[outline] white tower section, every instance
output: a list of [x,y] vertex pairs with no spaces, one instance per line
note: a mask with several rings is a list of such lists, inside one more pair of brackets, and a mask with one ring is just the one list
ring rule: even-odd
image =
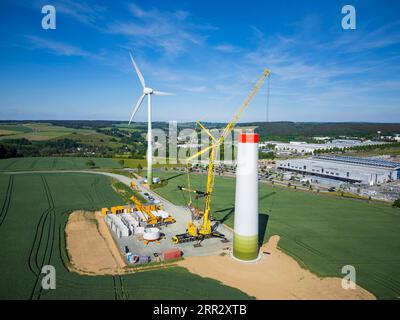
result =
[[233,256],[238,259],[247,261],[256,260],[259,254],[258,237],[259,216],[258,201],[258,142],[259,138],[258,134],[240,134],[238,141],[236,180],[235,209],[234,224]]

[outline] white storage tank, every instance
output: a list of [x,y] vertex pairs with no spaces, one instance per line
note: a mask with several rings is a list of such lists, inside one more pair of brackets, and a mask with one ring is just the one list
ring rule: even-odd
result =
[[154,241],[160,239],[160,229],[156,228],[146,228],[144,231],[143,235],[143,239],[149,241]]

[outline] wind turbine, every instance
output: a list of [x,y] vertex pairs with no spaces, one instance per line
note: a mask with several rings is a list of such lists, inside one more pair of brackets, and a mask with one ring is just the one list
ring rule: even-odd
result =
[[134,59],[133,58],[131,53],[129,52],[131,60],[136,72],[141,84],[143,88],[143,93],[139,99],[132,113],[131,117],[129,121],[129,125],[130,125],[136,113],[140,107],[145,97],[147,96],[148,104],[148,131],[147,138],[148,142],[147,155],[147,182],[150,186],[153,182],[152,171],[152,155],[153,151],[152,138],[152,95],[157,96],[170,96],[175,94],[166,92],[156,91],[151,88],[146,86],[144,78]]

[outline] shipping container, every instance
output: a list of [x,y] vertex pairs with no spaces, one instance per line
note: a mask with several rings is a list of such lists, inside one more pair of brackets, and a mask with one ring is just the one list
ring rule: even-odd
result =
[[167,260],[176,259],[180,258],[182,254],[180,250],[178,249],[170,249],[163,251],[162,255],[163,259],[163,260]]

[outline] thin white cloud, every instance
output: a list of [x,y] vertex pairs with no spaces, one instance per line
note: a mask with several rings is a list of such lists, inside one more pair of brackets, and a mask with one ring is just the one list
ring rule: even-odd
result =
[[325,44],[329,49],[333,50],[335,49],[344,52],[352,53],[375,50],[376,49],[380,49],[400,44],[400,34],[399,30],[400,20],[398,20],[384,25],[371,32],[367,32],[362,29],[358,30],[358,29],[353,32],[344,32],[340,33],[336,40],[330,44]]
[[184,87],[183,89],[190,92],[197,93],[203,93],[207,91],[207,87],[205,86],[197,86],[195,87]]
[[45,39],[45,38],[32,35],[25,36],[26,37],[30,46],[28,48],[35,49],[43,49],[53,54],[61,56],[72,56],[89,57],[93,55],[91,53],[76,46],[63,42],[53,40]]
[[160,48],[168,55],[177,55],[188,50],[192,47],[203,45],[207,36],[200,32],[204,26],[198,26],[191,23],[187,20],[190,15],[188,11],[178,10],[169,12],[165,11],[161,11],[156,8],[146,10],[136,4],[130,4],[129,9],[134,19],[127,21],[117,21],[113,22],[104,30],[109,33],[123,35],[130,38],[127,40],[140,47],[151,47],[155,49]]

